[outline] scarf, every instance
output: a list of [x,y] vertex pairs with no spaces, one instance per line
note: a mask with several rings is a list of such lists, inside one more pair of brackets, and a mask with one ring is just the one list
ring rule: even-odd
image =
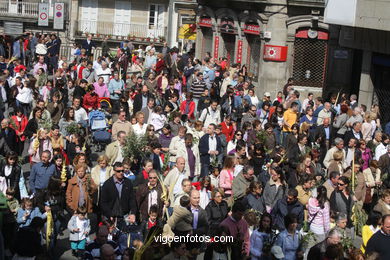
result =
[[84,206],[85,204],[85,196],[83,188],[83,180],[81,179],[77,176],[77,179],[80,191],[79,195],[79,199],[78,204],[80,206]]

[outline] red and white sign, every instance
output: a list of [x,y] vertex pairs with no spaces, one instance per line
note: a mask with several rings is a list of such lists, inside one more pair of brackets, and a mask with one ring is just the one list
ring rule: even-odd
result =
[[236,63],[241,63],[242,59],[242,52],[243,42],[242,40],[238,40],[237,43],[237,48]]
[[38,9],[39,8],[38,22],[38,26],[48,26],[49,24],[49,4],[47,3],[39,3]]
[[215,36],[214,41],[214,59],[218,59],[219,45],[219,36]]
[[319,40],[328,40],[329,38],[329,33],[322,31],[305,30],[301,30],[297,32],[295,36],[297,38],[306,38],[304,39],[311,38],[315,38]]
[[251,24],[245,24],[244,27],[244,33],[249,34],[260,35],[260,27],[259,25]]
[[204,27],[212,27],[212,22],[211,18],[203,17],[201,19],[200,17],[199,24],[198,22],[199,26]]
[[264,47],[263,59],[269,61],[286,61],[287,59],[287,53],[288,47],[286,46],[267,45],[266,45]]
[[64,3],[55,3],[54,19],[53,24],[53,28],[57,30],[63,30],[64,28]]
[[235,25],[234,27],[234,22],[231,20],[222,20],[220,25],[220,29],[221,33],[236,34]]

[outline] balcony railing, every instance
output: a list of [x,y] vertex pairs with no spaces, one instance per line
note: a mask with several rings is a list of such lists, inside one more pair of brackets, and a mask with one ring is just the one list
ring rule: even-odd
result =
[[305,6],[313,6],[324,7],[325,5],[325,0],[288,0],[288,4],[292,5]]
[[113,22],[98,21],[80,20],[78,24],[78,30],[77,34],[83,34],[88,33],[104,35],[113,36],[128,36],[134,38],[160,38],[165,36],[166,32],[166,27],[150,28],[148,25],[138,24],[117,23]]
[[[27,2],[18,2],[4,1],[0,1],[0,16],[16,17],[33,18],[38,18],[39,10],[39,3]],[[54,4],[51,4],[49,8],[49,18],[52,19],[53,17],[53,10]]]

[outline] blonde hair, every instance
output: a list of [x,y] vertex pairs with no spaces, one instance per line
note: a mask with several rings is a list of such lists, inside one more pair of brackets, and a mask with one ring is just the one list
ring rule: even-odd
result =
[[342,161],[344,156],[343,151],[336,151],[335,153],[334,151],[333,158],[336,162],[337,161]]
[[83,170],[87,171],[88,167],[85,163],[80,163],[76,165],[75,168],[75,172],[76,172],[80,169],[85,169]]
[[107,163],[109,162],[108,157],[105,155],[100,155],[97,160],[98,164],[104,161]]

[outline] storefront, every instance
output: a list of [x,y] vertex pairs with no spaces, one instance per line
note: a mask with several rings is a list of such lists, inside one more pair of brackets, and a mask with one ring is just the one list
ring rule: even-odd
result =
[[247,69],[248,73],[252,74],[254,78],[256,78],[258,74],[260,57],[261,55],[261,45],[260,30],[260,26],[257,22],[249,20],[244,24],[244,28],[243,30],[247,42],[246,55],[245,59],[242,60],[242,64],[246,64]]
[[207,52],[212,53],[213,47],[213,38],[212,21],[211,17],[205,16],[203,16],[199,18],[198,26],[200,30],[200,36],[199,38],[201,39],[200,44],[200,48],[202,57],[200,58],[203,58]]
[[235,49],[237,30],[234,25],[234,21],[233,18],[229,17],[225,17],[221,19],[221,20],[219,28],[221,33],[222,39],[222,53],[221,51],[222,56],[227,58],[229,64],[231,64],[235,63]]

